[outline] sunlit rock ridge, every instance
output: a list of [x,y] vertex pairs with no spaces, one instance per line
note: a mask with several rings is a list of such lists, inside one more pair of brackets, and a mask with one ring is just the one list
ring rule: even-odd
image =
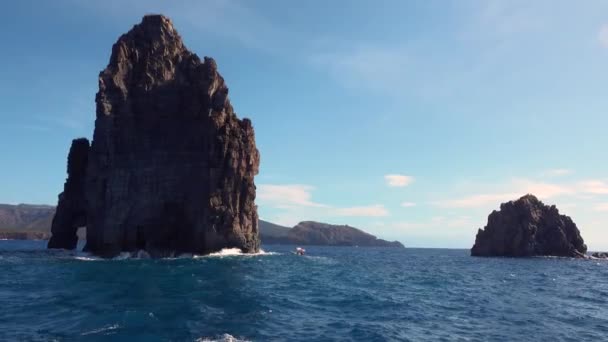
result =
[[213,59],[206,57],[202,60],[186,48],[170,19],[161,15],[148,15],[114,44],[109,64],[99,75],[99,90],[96,96],[96,116],[94,134],[91,143],[84,139],[74,140],[68,159],[68,177],[53,222],[49,247],[73,249],[76,245],[76,229],[86,225],[87,235],[85,250],[104,256],[112,256],[124,251],[145,250],[154,256],[164,256],[176,253],[209,253],[225,248],[239,248],[246,252],[255,252],[259,250],[258,217],[255,196],[254,176],[258,173],[260,156],[255,144],[254,131],[250,119],[238,119],[229,101],[227,87]]

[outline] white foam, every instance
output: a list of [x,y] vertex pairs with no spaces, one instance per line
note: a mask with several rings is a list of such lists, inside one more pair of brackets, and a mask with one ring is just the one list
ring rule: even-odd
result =
[[194,255],[193,258],[197,259],[207,257],[218,257],[239,256],[243,256],[247,257],[256,256],[275,255],[279,255],[279,253],[273,252],[267,252],[261,249],[256,253],[243,253],[241,249],[237,248],[226,248],[219,251],[220,252],[211,253],[207,255]]
[[[278,255],[281,253],[272,252],[268,252],[261,250],[257,253],[243,253],[239,248],[228,248],[206,255],[181,254],[176,256],[163,258],[161,260],[193,259],[212,257],[224,257],[241,256],[245,257],[273,255]],[[140,250],[136,252],[122,252],[111,259],[106,259],[84,252],[80,252],[70,255],[69,258],[82,261],[93,261],[114,260],[116,261],[138,259],[148,259],[152,257],[145,250]]]
[[248,342],[248,340],[243,339],[239,339],[229,334],[224,334],[220,336],[213,338],[203,337],[199,338],[194,342]]
[[226,248],[219,251],[220,252],[210,253],[209,256],[228,256],[241,255],[243,254],[241,249],[237,248]]
[[74,259],[82,261],[96,261],[103,260],[102,258],[93,256],[75,256]]
[[108,326],[82,333],[81,336],[83,336],[101,333],[102,332],[114,330],[119,328],[119,324],[116,324]]
[[130,259],[132,256],[130,252],[121,252],[121,253],[113,258],[111,259],[114,260],[123,260]]

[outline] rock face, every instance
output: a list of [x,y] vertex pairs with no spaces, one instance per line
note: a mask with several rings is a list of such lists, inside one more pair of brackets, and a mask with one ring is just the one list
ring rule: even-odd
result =
[[67,169],[68,177],[64,185],[64,190],[59,196],[58,204],[56,212],[52,222],[51,230],[52,236],[48,244],[48,248],[60,248],[75,249],[78,241],[77,230],[86,225],[85,189],[86,173],[89,150],[89,143],[87,139],[82,138],[73,140],[68,157],[68,165]]
[[560,215],[558,209],[554,206],[546,206],[533,195],[526,195],[517,200],[501,204],[500,211],[494,211],[489,215],[486,227],[478,231],[475,243],[471,251],[472,256],[503,256],[518,257],[543,256],[584,257],[587,249],[577,227],[570,217],[564,215]]
[[608,259],[608,252],[595,252],[590,255],[594,258],[603,259]]
[[[254,178],[258,171],[260,156],[255,144],[254,131],[250,120],[237,118],[228,98],[228,90],[214,60],[206,57],[202,61],[187,49],[169,19],[160,15],[149,15],[114,44],[109,65],[100,74],[94,135],[88,154],[84,191],[72,194],[65,191],[60,199],[52,234],[66,234],[65,243],[49,244],[49,247],[71,248],[72,226],[83,223],[87,225],[87,243],[84,250],[109,257],[123,251],[146,250],[155,257],[178,253],[209,253],[225,248],[241,248],[245,253],[259,250],[258,225]],[[86,222],[81,222],[78,207],[71,204],[80,200],[84,196]]]
[[333,225],[324,223],[309,221],[301,222],[292,228],[283,227],[264,221],[260,221],[260,232],[262,236],[262,242],[268,244],[286,244],[309,245],[334,246],[350,246],[373,247],[392,247],[405,248],[400,242],[396,241],[391,242],[380,239],[359,229],[345,225]]

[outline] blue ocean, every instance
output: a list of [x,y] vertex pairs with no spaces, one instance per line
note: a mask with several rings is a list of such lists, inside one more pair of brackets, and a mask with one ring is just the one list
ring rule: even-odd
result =
[[335,247],[309,247],[305,256],[293,255],[294,246],[266,246],[260,255],[241,255],[230,249],[210,256],[185,256],[169,259],[144,259],[124,254],[112,260],[99,259],[80,252],[47,251],[44,241],[0,241],[0,341],[455,341],[608,341],[608,262],[557,258],[536,258],[522,259],[469,257],[467,250],[430,249],[398,249]]

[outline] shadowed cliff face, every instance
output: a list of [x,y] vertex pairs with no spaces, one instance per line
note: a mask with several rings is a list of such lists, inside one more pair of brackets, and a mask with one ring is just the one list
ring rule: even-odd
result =
[[[120,38],[113,47],[109,65],[100,73],[94,136],[89,150],[84,195],[86,207],[87,241],[86,250],[103,255],[111,255],[124,251],[144,249],[157,256],[179,252],[206,253],[229,247],[236,247],[251,253],[259,249],[257,208],[254,203],[255,197],[254,175],[258,172],[259,154],[256,148],[252,124],[248,119],[238,120],[228,98],[228,90],[212,58],[201,59],[185,48],[179,35],[168,18],[158,15],[150,15]],[[70,210],[62,210],[60,198],[56,219],[58,228],[53,232],[72,225],[73,216]]]
[[64,185],[64,190],[59,196],[57,209],[52,221],[51,231],[52,235],[48,244],[48,248],[60,248],[75,249],[78,241],[77,229],[86,225],[85,186],[87,162],[88,162],[89,146],[88,140],[84,138],[80,138],[73,140],[69,153],[67,170],[68,178]]
[[471,254],[475,256],[511,256],[515,257],[540,256],[584,257],[587,249],[577,227],[570,217],[564,215],[560,215],[558,209],[554,206],[546,206],[533,195],[527,195],[515,201],[501,204],[500,211],[493,211],[488,218],[488,223],[484,230],[479,229]]

